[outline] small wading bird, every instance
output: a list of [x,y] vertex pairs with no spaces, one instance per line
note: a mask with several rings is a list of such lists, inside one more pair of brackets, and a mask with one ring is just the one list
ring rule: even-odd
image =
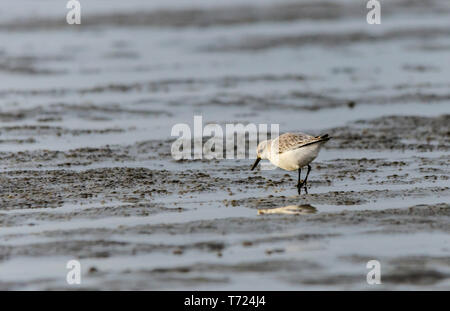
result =
[[[274,165],[288,171],[298,170],[298,182],[297,184],[298,194],[301,194],[301,189],[303,186],[307,194],[307,181],[311,168],[310,164],[317,156],[322,145],[332,138],[327,134],[320,136],[313,136],[301,133],[286,133],[274,139],[263,141],[257,146],[257,158],[251,169],[251,170],[255,169],[261,159],[267,159]],[[308,167],[307,173],[305,179],[301,181],[301,168],[306,166]]]

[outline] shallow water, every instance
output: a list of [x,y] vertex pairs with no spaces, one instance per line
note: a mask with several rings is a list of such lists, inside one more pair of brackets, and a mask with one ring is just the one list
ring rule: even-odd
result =
[[[383,5],[382,25],[370,26],[366,23],[364,6],[343,0],[327,3],[308,1],[181,1],[109,1],[109,7],[97,0],[83,6],[81,26],[64,25],[65,7],[55,0],[40,4],[22,0],[0,9],[0,270],[0,289],[71,289],[66,280],[66,261],[77,258],[82,264],[82,289],[233,289],[272,290],[325,289],[450,289],[449,131],[450,99],[448,75],[450,60],[449,4],[441,1],[392,1]],[[193,126],[194,115],[203,116],[203,126],[210,123],[279,124],[281,132],[300,131],[334,136],[315,161],[309,180],[309,194],[296,195],[296,174],[277,170],[249,171],[252,159],[196,160],[175,161],[170,154],[172,127],[179,122]],[[366,263],[373,258],[381,262],[382,285],[371,286],[366,283]],[[294,215],[267,212],[288,206],[310,206],[311,210]]]

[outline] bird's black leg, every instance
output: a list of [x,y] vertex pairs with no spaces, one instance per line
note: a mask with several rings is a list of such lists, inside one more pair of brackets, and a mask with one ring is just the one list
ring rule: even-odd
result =
[[303,185],[303,182],[301,180],[301,168],[299,168],[298,171],[298,182],[297,184],[298,194],[301,194],[301,189]]
[[307,191],[307,186],[306,188],[307,183],[307,179],[311,170],[311,166],[309,164],[308,167],[307,173],[305,179],[303,183],[306,193]]

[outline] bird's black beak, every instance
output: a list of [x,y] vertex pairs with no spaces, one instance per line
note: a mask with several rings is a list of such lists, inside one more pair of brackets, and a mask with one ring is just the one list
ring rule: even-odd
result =
[[252,170],[254,170],[258,164],[261,160],[262,159],[258,157],[254,163],[251,169]]

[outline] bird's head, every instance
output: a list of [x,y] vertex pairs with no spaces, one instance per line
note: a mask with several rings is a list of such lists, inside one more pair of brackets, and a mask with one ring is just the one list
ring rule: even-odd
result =
[[251,169],[251,170],[255,169],[259,162],[263,159],[268,159],[269,157],[270,140],[266,140],[259,143],[257,147],[257,156],[256,160]]

